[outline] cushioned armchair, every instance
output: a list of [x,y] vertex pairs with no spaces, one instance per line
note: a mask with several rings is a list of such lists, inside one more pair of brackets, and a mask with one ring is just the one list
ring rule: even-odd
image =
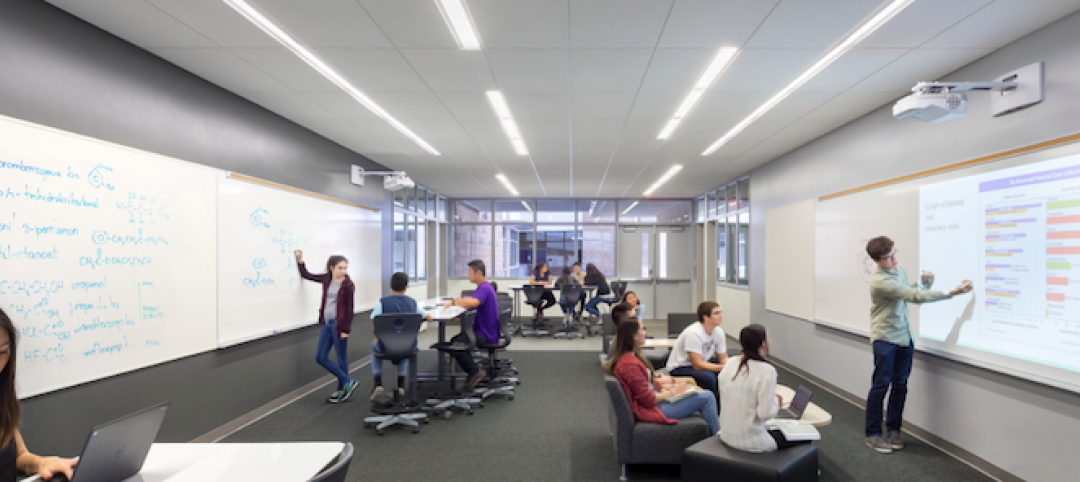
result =
[[620,480],[626,481],[626,464],[680,464],[686,448],[708,437],[708,427],[700,415],[680,419],[676,425],[636,422],[626,395],[621,385],[614,376],[605,376],[605,382],[609,395],[609,424],[615,447],[617,462],[622,465],[622,475]]

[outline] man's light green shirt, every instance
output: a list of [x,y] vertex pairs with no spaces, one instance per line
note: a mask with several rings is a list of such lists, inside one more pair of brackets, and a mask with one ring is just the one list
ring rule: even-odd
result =
[[870,280],[871,310],[871,341],[883,340],[904,347],[909,346],[912,338],[910,332],[908,303],[921,303],[937,301],[951,298],[950,294],[939,291],[929,291],[930,283],[920,287],[916,284],[910,283],[903,268],[883,268],[878,265]]

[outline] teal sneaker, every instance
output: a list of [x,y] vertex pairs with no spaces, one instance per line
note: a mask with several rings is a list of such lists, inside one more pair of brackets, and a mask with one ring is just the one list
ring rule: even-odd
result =
[[357,381],[350,380],[345,386],[342,391],[342,395],[340,396],[339,401],[342,402],[346,401],[352,394],[354,392],[358,385]]
[[333,392],[327,400],[328,403],[340,403],[342,395],[343,395],[344,391],[342,390],[338,390],[334,392]]

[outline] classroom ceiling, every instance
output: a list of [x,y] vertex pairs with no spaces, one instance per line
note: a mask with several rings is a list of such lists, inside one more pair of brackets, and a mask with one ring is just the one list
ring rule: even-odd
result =
[[[639,197],[675,163],[686,167],[652,195],[659,197],[692,197],[709,190],[902,96],[919,80],[934,80],[1079,9],[1080,0],[918,0],[710,156],[701,156],[704,150],[887,3],[876,0],[465,0],[483,47],[480,51],[461,51],[434,0],[247,0],[442,154],[431,155],[369,111],[221,0],[48,0],[60,8],[387,167],[408,172],[418,183],[455,197],[511,195],[494,176],[501,171],[524,197]],[[741,51],[667,141],[656,138],[720,47],[739,47]],[[487,90],[502,90],[530,155],[517,156],[484,95]]]

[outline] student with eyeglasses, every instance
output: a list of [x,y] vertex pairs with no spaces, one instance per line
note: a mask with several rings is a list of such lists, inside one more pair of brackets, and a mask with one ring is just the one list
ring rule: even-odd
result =
[[[923,271],[920,284],[910,283],[905,270],[899,264],[894,241],[884,235],[870,240],[866,247],[867,254],[877,264],[870,280],[871,312],[871,339],[875,366],[867,402],[865,435],[867,445],[878,452],[887,454],[905,447],[900,432],[903,411],[907,390],[907,381],[911,371],[914,348],[913,338],[910,332],[908,303],[925,303],[943,300],[972,291],[971,280],[965,280],[950,292],[930,291],[935,276],[932,271]],[[889,392],[885,437],[882,436],[883,404],[886,392]]]

